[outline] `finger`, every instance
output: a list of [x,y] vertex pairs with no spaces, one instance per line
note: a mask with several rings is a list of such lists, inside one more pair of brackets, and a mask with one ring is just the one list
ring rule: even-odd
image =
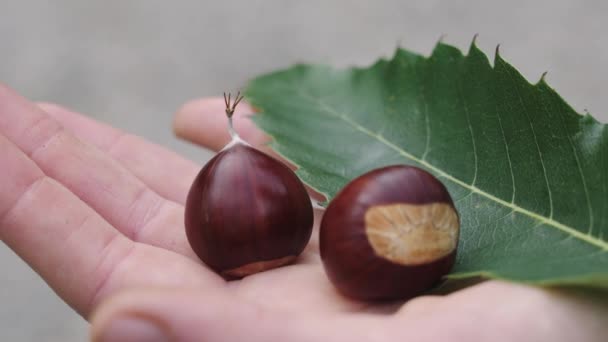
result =
[[[218,151],[230,141],[230,136],[228,132],[227,118],[225,112],[225,103],[223,99],[217,98],[206,98],[189,102],[179,109],[175,116],[173,126],[175,134],[179,137],[186,140],[210,149],[214,151]],[[268,141],[268,137],[260,130],[259,130],[249,118],[254,112],[251,106],[245,102],[241,102],[237,107],[233,117],[234,128],[243,139],[249,143],[257,147],[262,147]]]
[[148,288],[129,291],[117,295],[101,306],[92,319],[92,333],[93,341],[234,341],[264,342],[271,341],[310,342],[315,341],[390,341],[385,326],[385,321],[371,315],[346,316],[330,315],[322,315],[311,313],[284,313],[239,301],[225,292],[203,293],[192,290],[184,290],[180,291]]
[[[176,113],[174,121],[174,132],[178,137],[215,151],[222,149],[231,139],[227,129],[227,119],[224,113],[225,103],[223,99],[217,98],[206,98],[192,101],[186,104]],[[237,133],[246,141],[260,150],[276,158],[295,170],[295,166],[284,159],[266,145],[270,139],[266,134],[256,127],[250,118],[254,113],[254,109],[246,102],[240,102],[233,116],[234,127]],[[324,201],[324,196],[307,186],[310,195],[317,201]]]
[[[602,291],[595,292],[591,289],[573,288],[552,288],[536,286],[493,280],[476,285],[448,296],[444,306],[457,305],[470,312],[478,311],[477,315],[484,315],[490,328],[492,323],[512,332],[509,341],[520,340],[526,335],[530,340],[539,341],[604,341],[607,333],[608,315],[608,299]],[[538,317],[533,321],[529,320],[531,316]],[[485,303],[485,307],[474,302]],[[488,310],[489,306],[494,310]],[[501,320],[506,323],[500,324]]]
[[[422,336],[433,337],[437,340],[491,341],[605,341],[608,312],[608,301],[602,301],[601,297],[581,296],[572,292],[498,281],[488,281],[443,297],[422,297],[407,303],[397,317],[402,322],[413,322],[417,325]],[[432,325],[443,327],[439,330],[431,330]]]
[[74,308],[84,311],[95,288],[96,270],[100,275],[109,272],[103,264],[113,264],[112,260],[125,254],[131,246],[130,241],[120,235],[72,194],[52,179],[46,177],[36,165],[2,135],[0,135],[0,157],[3,165],[8,165],[7,171],[0,180],[0,238],[46,280],[52,288]]
[[117,162],[99,150],[78,140],[42,110],[4,87],[0,86],[0,133],[7,137],[36,163],[46,175],[58,181],[80,198],[118,230],[134,241],[138,241],[172,250],[198,260],[188,244],[183,223],[183,207],[158,195]]
[[202,266],[180,255],[158,248],[134,243],[119,233],[100,216],[66,188],[44,174],[22,151],[0,134],[0,164],[8,166],[0,180],[0,238],[41,276],[61,298],[85,317],[98,301],[117,289],[140,285],[175,286],[198,286],[208,288],[223,286],[224,282],[211,272],[205,272]]
[[80,140],[92,144],[116,160],[149,187],[160,195],[170,200],[183,204],[192,181],[200,169],[199,165],[163,147],[95,120],[57,105],[48,103],[41,103],[37,105],[44,110]]

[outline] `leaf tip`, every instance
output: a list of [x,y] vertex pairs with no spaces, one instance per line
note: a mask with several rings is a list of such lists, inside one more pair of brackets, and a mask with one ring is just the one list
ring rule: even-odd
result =
[[396,46],[397,50],[403,49],[403,38],[401,37],[399,37],[396,42]]
[[473,37],[469,47],[469,51],[468,54],[470,55],[475,53],[479,51],[479,49],[477,46],[477,40],[479,35],[477,32]]
[[540,85],[547,85],[546,79],[548,72],[549,71],[544,71],[546,72],[543,72],[540,78],[540,79],[537,84]]
[[476,46],[476,43],[479,36],[479,33],[475,33],[472,40],[471,45],[472,46]]
[[433,49],[433,52],[437,50],[440,46],[444,45],[444,40],[446,37],[448,35],[444,33],[440,35]]
[[585,122],[594,125],[603,125],[605,130],[608,126],[607,124],[603,123],[597,118],[586,108],[584,109],[583,110],[583,122]]
[[439,36],[437,44],[443,44],[445,39],[447,36],[447,34],[445,33],[443,33]]
[[503,60],[500,54],[500,49],[501,45],[499,44],[498,44],[495,49],[495,54],[494,63],[495,67],[498,63],[503,61]]
[[430,57],[432,58],[436,57],[441,58],[443,57],[437,57],[444,54],[448,54],[454,57],[462,57],[462,51],[452,45],[444,43],[444,39],[448,36],[445,33],[440,36],[431,53]]
[[598,124],[602,124],[597,118],[593,116],[591,112],[586,108],[584,108],[583,111],[583,118],[584,122],[589,123],[596,125]]

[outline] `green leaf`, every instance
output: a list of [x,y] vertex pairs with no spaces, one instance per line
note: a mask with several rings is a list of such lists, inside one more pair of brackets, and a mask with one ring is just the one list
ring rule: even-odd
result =
[[461,216],[462,231],[456,266],[449,277],[456,278],[483,276],[546,285],[569,284],[608,288],[608,128],[590,116],[577,114],[543,79],[532,85],[497,53],[492,67],[484,53],[473,43],[466,57],[455,47],[439,43],[429,58],[401,49],[389,60],[381,60],[368,68],[335,69],[320,65],[300,65],[254,79],[247,88],[248,99],[263,113],[256,116],[256,124],[273,137],[270,147],[300,167],[298,173],[302,180],[331,199],[351,179],[372,169],[391,164],[407,164],[419,166],[431,172],[447,186]]

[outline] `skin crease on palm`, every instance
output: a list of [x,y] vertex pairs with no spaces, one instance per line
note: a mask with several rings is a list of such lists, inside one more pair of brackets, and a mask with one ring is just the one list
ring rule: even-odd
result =
[[[498,281],[488,281],[445,295],[426,295],[406,302],[374,304],[348,300],[335,291],[325,275],[320,261],[316,231],[308,247],[295,264],[227,283],[205,267],[196,257],[187,241],[183,224],[184,202],[191,182],[201,166],[161,147],[56,105],[32,103],[0,84],[0,157],[3,173],[0,179],[0,238],[35,270],[64,301],[92,323],[92,339],[121,338],[108,333],[116,322],[137,319],[151,323],[173,341],[402,341],[408,338],[419,341],[601,341],[608,331],[608,301],[587,291],[539,288]],[[221,97],[191,101],[177,112],[173,128],[179,137],[217,151],[229,140]],[[246,117],[253,111],[242,103],[235,114],[235,129],[250,143],[260,146],[268,140]],[[316,212],[315,230],[322,213]]]

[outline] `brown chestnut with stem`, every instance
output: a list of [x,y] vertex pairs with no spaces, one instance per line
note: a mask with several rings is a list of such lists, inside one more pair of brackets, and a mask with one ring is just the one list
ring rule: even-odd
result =
[[320,230],[320,252],[326,273],[338,290],[348,297],[367,300],[402,299],[411,298],[436,285],[450,270],[454,264],[459,236],[459,217],[447,189],[441,182],[428,172],[412,166],[398,165],[376,169],[355,179],[342,189],[330,203],[322,219]]
[[194,251],[203,262],[226,279],[237,279],[252,274],[288,264],[294,261],[308,243],[312,232],[313,220],[313,212],[310,198],[304,186],[292,170],[282,163],[257,150],[241,139],[233,128],[232,117],[236,107],[243,98],[239,93],[232,103],[229,95],[224,94],[228,127],[232,141],[227,145],[204,166],[195,179],[188,194],[185,213],[185,226],[188,240]]

